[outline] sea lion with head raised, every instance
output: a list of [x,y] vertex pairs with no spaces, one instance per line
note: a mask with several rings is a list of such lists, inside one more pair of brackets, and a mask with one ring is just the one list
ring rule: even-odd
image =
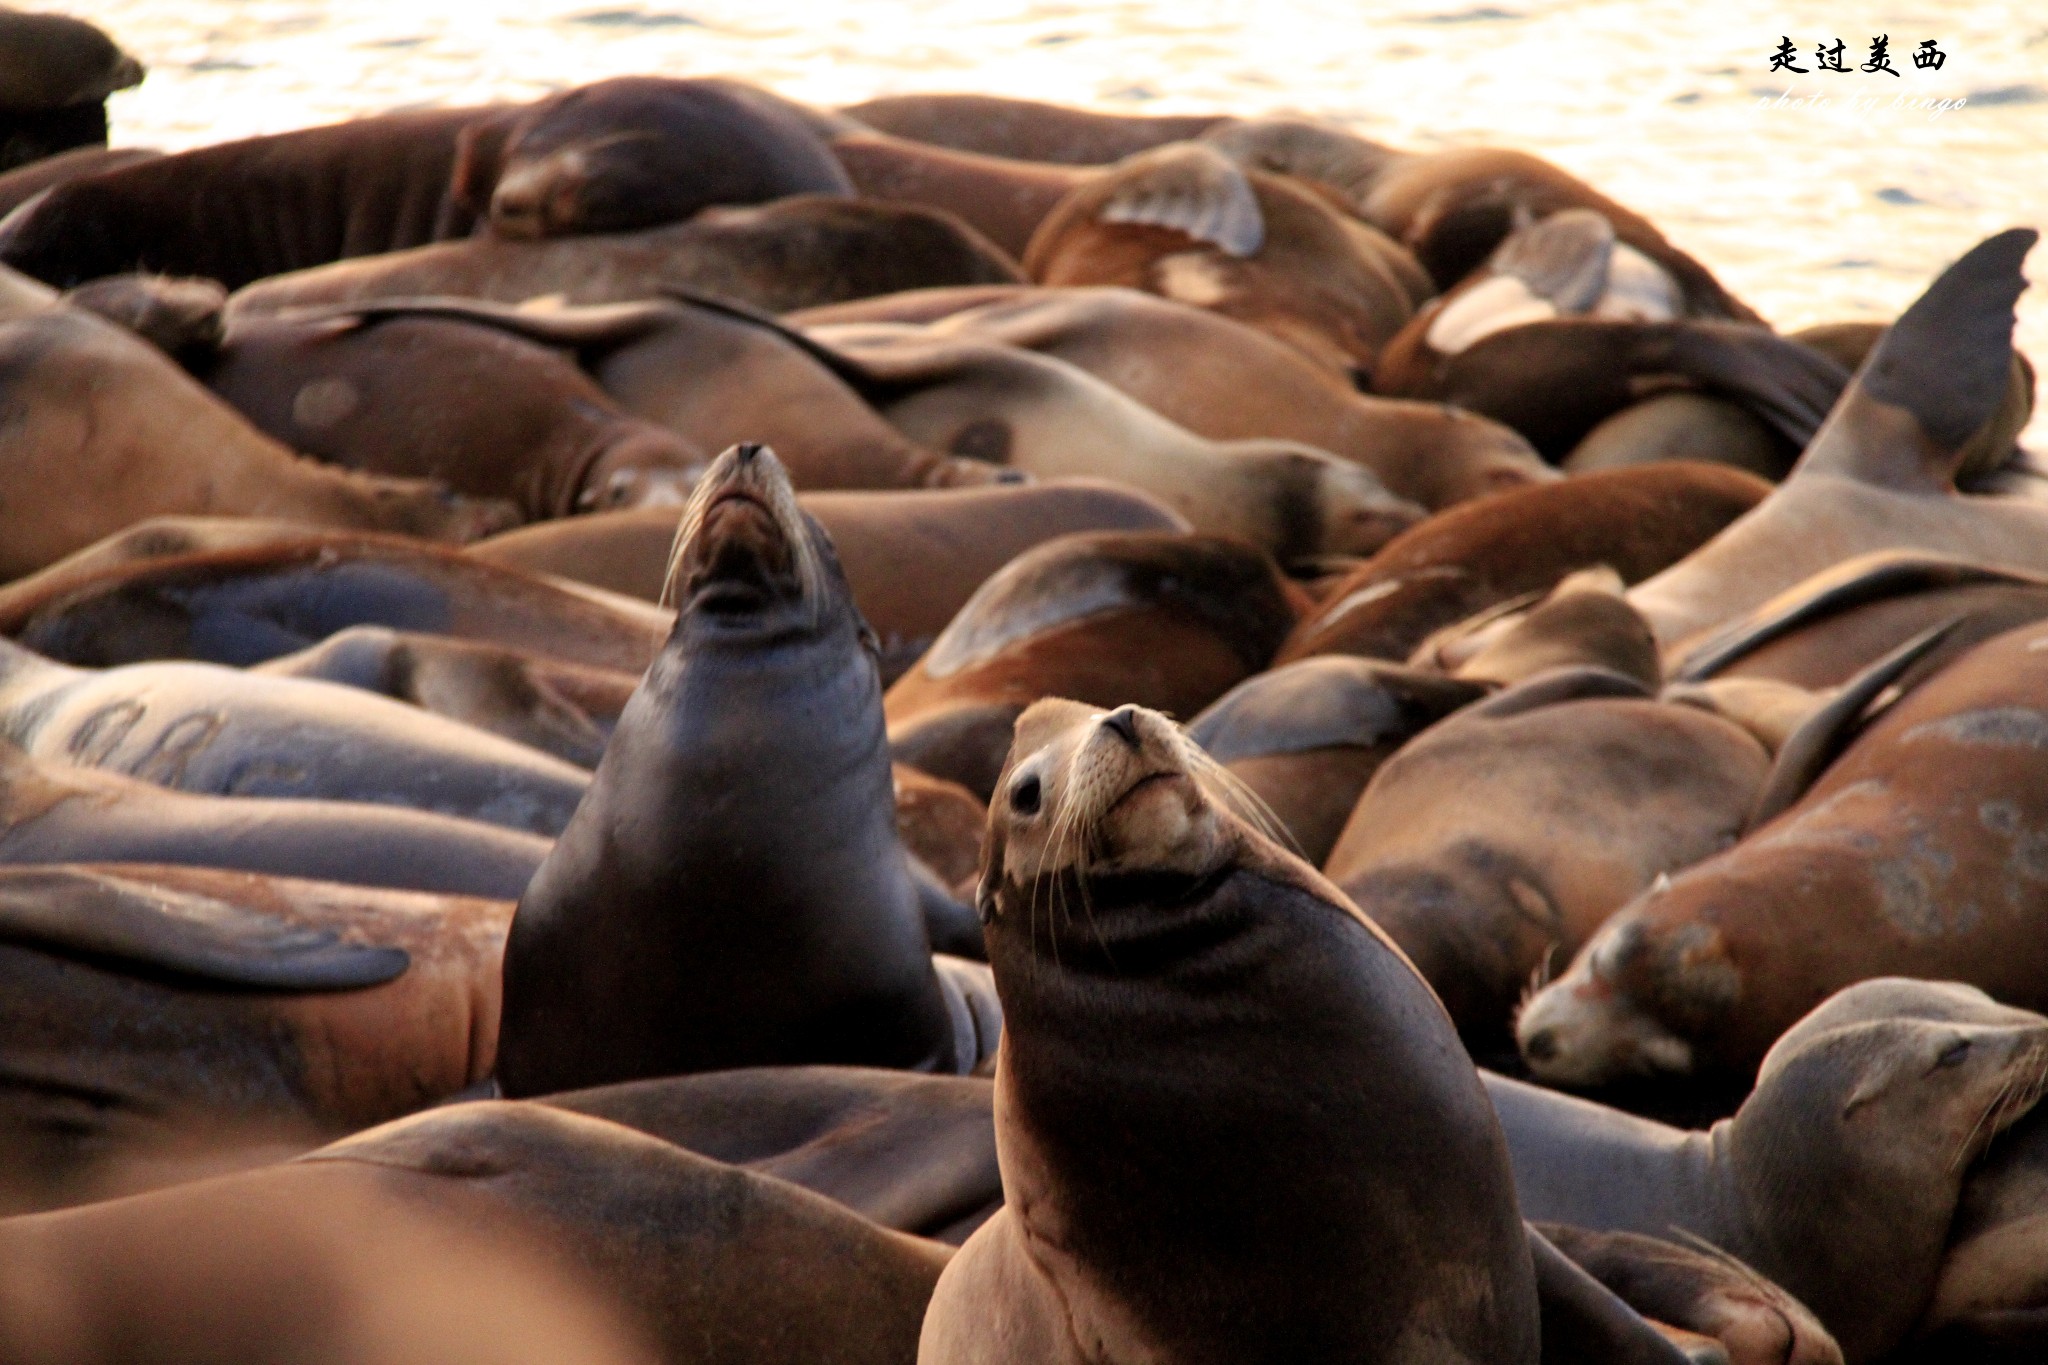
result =
[[2048,1067],[2048,1018],[1996,1004],[1980,991],[1954,983],[1889,978],[1864,982],[1830,997],[1774,1042],[1757,1073],[1756,1088],[1733,1117],[1698,1133],[1679,1130],[1495,1075],[1485,1079],[1514,1161],[1516,1188],[1526,1217],[1668,1237],[1674,1226],[1743,1260],[1789,1290],[1834,1333],[1851,1365],[1879,1358],[1902,1342],[1930,1302],[1970,1164],[2039,1098]]
[[1879,715],[1790,807],[1732,847],[1653,887],[1614,915],[1580,952],[1569,971],[1530,1000],[1516,1026],[1523,1052],[1538,1075],[1564,1083],[1597,1084],[1636,1072],[1740,1073],[1755,1064],[1781,1032],[1828,993],[1866,977],[1911,973],[1968,982],[2014,1005],[2048,1008],[2048,972],[2036,951],[2047,903],[2040,831],[2048,824],[2048,781],[2038,757],[2048,734],[2048,633],[2035,623],[1978,646]]
[[675,293],[704,294],[774,313],[929,286],[1022,282],[1016,263],[962,221],[927,207],[802,194],[762,206],[709,208],[686,223],[632,232],[532,241],[476,237],[294,271],[240,287],[230,299],[230,313],[274,312],[294,307],[446,294],[514,303],[552,294],[574,303],[633,302]]
[[770,1063],[841,1062],[967,1072],[994,1046],[995,1000],[976,966],[933,957],[906,856],[896,835],[879,681],[872,645],[824,533],[802,513],[772,452],[743,445],[722,454],[698,486],[678,535],[672,570],[678,613],[676,629],[626,708],[585,799],[522,899],[505,960],[505,1020],[498,1075],[507,1094],[521,1095],[678,1072]]
[[[1570,1317],[1561,1282],[1584,1277],[1519,1223],[1505,1148],[1476,1075],[1433,997],[1394,947],[1335,889],[1229,812],[1212,763],[1161,714],[1126,705],[1109,712],[1051,699],[1024,716],[991,813],[980,899],[1008,1021],[996,1068],[998,1153],[1006,1201],[943,1272],[923,1329],[920,1365],[973,1361],[1538,1360],[1544,1335],[1557,1345],[1593,1320]],[[1615,1335],[1581,1337],[1586,1360],[1677,1358],[1642,1322],[1589,1282]]]

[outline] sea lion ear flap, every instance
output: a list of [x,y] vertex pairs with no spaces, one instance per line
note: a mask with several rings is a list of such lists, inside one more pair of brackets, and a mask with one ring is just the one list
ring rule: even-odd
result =
[[985,827],[976,880],[974,907],[978,918],[985,925],[993,922],[997,914],[997,899],[1003,877],[1006,843],[1006,836],[992,817]]
[[448,186],[436,224],[435,238],[444,239],[468,235],[474,227],[487,219],[491,199],[503,170],[506,151],[526,111],[522,108],[510,108],[467,124],[458,132]]
[[1177,231],[1242,259],[1255,255],[1264,244],[1265,224],[1254,190],[1244,171],[1215,147],[1198,143],[1171,144],[1127,159],[1109,172],[1114,180],[1094,215],[1099,222],[1159,227]]
[[1802,721],[1783,742],[1749,813],[1744,831],[1753,830],[1794,804],[1852,739],[1857,723],[1874,700],[1946,639],[1965,618],[1960,615],[1919,634],[1860,671]]
[[[1960,455],[1974,434],[1996,415],[2010,382],[2015,303],[2028,284],[2020,268],[2039,235],[2032,229],[2015,227],[1983,241],[1943,272],[1878,341],[1802,460],[1801,467],[1866,481],[1905,487],[1950,488]],[[1897,442],[1859,433],[1858,398],[1865,398],[1908,411],[1926,437],[1919,452],[1899,451]]]

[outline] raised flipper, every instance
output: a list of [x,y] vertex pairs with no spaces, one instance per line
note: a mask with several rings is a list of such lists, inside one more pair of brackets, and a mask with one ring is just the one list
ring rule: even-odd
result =
[[1996,414],[2010,384],[2014,306],[2027,285],[2021,267],[2039,233],[2016,227],[1984,240],[1943,272],[1881,338],[1793,471],[1834,475],[1907,491],[1949,492],[1963,451],[1972,436]]
[[1216,148],[1198,143],[1177,143],[1127,158],[1111,171],[1092,216],[1105,223],[1158,227],[1176,231],[1242,259],[1255,255],[1264,243],[1265,221],[1248,176],[1236,163]]
[[1341,655],[1312,657],[1256,675],[1224,695],[1188,724],[1188,734],[1215,759],[1227,764],[1244,758],[1292,753],[1340,745],[1369,747],[1408,737],[1463,706],[1488,695],[1484,686],[1389,662]]
[[1488,263],[1496,274],[1515,277],[1536,294],[1552,302],[1560,313],[1575,314],[1588,310],[1605,291],[1617,234],[1607,218],[1590,209],[1567,209],[1511,234]]
[[1870,703],[1930,652],[1961,623],[1959,617],[1917,635],[1860,671],[1814,711],[1782,744],[1749,813],[1745,829],[1756,828],[1794,804],[1849,742]]
[[1198,141],[1217,149],[1246,169],[1311,181],[1335,191],[1355,216],[1364,217],[1364,209],[1373,183],[1388,164],[1407,155],[1330,124],[1302,118],[1268,117],[1221,122],[1203,134]]
[[1644,699],[1652,695],[1640,680],[1602,667],[1586,666],[1560,668],[1539,674],[1505,689],[1466,708],[1462,714],[1497,719],[1518,715],[1545,707],[1574,701],[1609,698],[1626,699]]
[[32,947],[49,953],[204,985],[269,991],[316,992],[365,988],[391,981],[406,971],[411,959],[403,949],[346,942],[331,930],[296,925],[213,897],[150,885],[145,881],[99,870],[68,867],[22,867],[0,870],[0,941]]

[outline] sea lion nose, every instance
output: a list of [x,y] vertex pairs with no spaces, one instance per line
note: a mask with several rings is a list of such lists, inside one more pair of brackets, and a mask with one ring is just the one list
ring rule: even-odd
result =
[[1140,747],[1136,718],[1136,708],[1130,704],[1116,709],[1103,718],[1102,725],[1116,734],[1134,749]]
[[1526,1039],[1523,1044],[1524,1055],[1532,1061],[1543,1062],[1553,1060],[1557,1054],[1558,1046],[1554,1030],[1545,1028],[1536,1032]]
[[738,464],[743,468],[751,465],[763,451],[766,447],[759,443],[746,442],[737,444],[735,451]]

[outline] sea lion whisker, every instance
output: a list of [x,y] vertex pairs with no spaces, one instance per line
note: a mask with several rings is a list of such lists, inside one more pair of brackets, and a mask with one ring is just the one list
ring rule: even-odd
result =
[[1264,836],[1299,856],[1307,856],[1297,839],[1281,818],[1246,782],[1217,761],[1182,731],[1177,731],[1180,752],[1199,783],[1215,782],[1215,795],[1238,816]]

